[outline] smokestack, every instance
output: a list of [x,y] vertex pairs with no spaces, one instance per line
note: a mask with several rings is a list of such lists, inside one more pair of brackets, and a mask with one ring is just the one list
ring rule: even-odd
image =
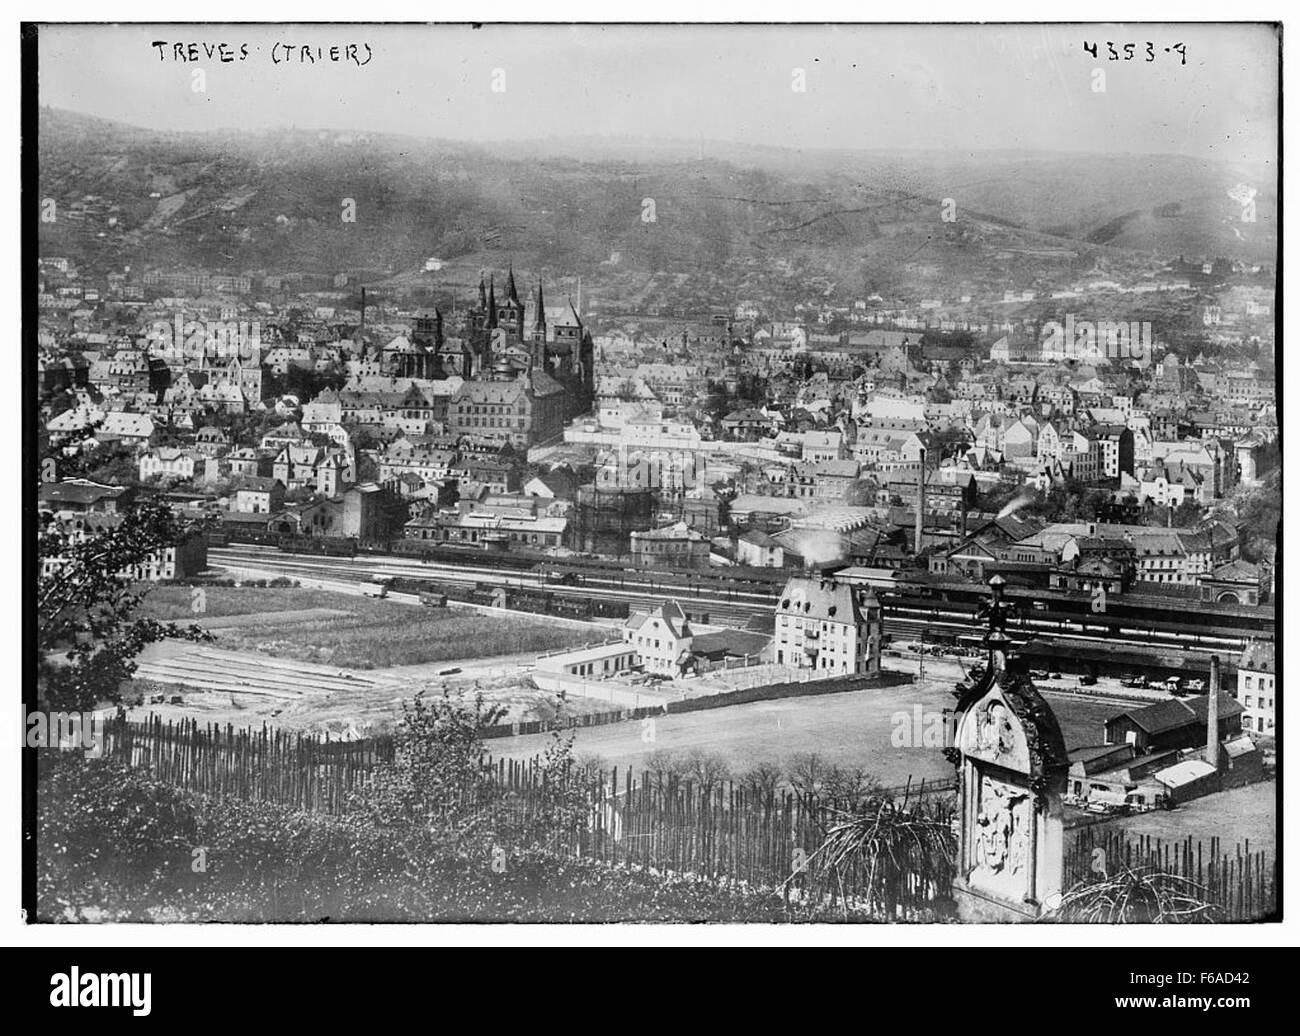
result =
[[915,524],[914,553],[917,557],[922,553],[925,497],[925,450],[923,446],[920,451],[920,466],[918,478],[918,495]]
[[361,290],[360,321],[360,327],[364,329],[365,323],[365,317],[367,301],[366,296],[366,288],[362,285]]
[[1210,674],[1207,729],[1206,761],[1217,769],[1219,752],[1219,701],[1221,677],[1219,656],[1213,655],[1210,659]]

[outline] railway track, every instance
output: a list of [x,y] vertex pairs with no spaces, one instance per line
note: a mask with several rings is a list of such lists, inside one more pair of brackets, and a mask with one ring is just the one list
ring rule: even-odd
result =
[[[294,555],[256,546],[234,546],[209,550],[213,563],[256,568],[282,575],[362,583],[379,574],[445,582],[476,583],[540,590],[574,600],[597,598],[627,603],[630,608],[651,607],[666,599],[677,599],[697,623],[743,628],[755,616],[770,616],[780,595],[751,587],[720,593],[707,582],[662,585],[653,572],[606,573],[599,570],[582,574],[582,585],[572,586],[550,580],[536,571],[462,562],[420,561],[396,556],[368,555],[345,558]],[[1007,632],[1020,643],[1033,638],[1109,644],[1149,650],[1174,648],[1202,653],[1234,653],[1243,650],[1251,636],[1272,635],[1265,629],[1248,630],[1194,622],[1152,621],[1101,615],[1080,618],[1059,610],[1027,613]],[[972,610],[948,602],[881,594],[885,632],[895,638],[920,639],[921,632],[954,637],[978,632],[982,625]]]
[[221,548],[209,550],[210,563],[239,569],[263,571],[272,575],[359,585],[371,583],[375,574],[441,582],[473,585],[483,583],[510,588],[545,590],[562,598],[580,601],[595,597],[643,608],[653,607],[669,597],[677,597],[692,620],[702,625],[742,628],[756,615],[770,613],[776,599],[758,604],[705,595],[676,595],[666,590],[638,590],[600,586],[572,587],[550,583],[530,573],[506,572],[498,568],[481,568],[420,563],[371,557],[345,558],[301,557],[260,553],[246,549]]

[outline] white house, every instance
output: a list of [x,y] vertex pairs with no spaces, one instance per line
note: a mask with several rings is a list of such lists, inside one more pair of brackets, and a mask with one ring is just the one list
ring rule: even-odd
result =
[[787,581],[777,605],[774,646],[776,664],[799,669],[812,669],[825,676],[875,673],[879,671],[881,612],[879,602],[871,591],[827,578],[796,576]]
[[681,673],[683,664],[689,657],[694,634],[680,605],[671,600],[648,612],[632,612],[624,628],[624,641],[635,648],[639,662],[646,671],[675,677]]
[[1242,728],[1253,737],[1276,736],[1276,693],[1275,646],[1271,643],[1252,640],[1247,646],[1238,664],[1236,699],[1243,705]]

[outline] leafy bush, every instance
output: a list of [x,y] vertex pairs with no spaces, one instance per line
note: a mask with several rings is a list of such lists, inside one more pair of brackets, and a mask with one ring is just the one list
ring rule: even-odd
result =
[[786,902],[771,890],[730,886],[705,878],[658,874],[571,856],[536,844],[510,844],[505,830],[450,838],[446,826],[394,826],[363,810],[336,817],[296,812],[267,802],[230,800],[215,802],[179,793],[142,773],[72,752],[42,752],[37,853],[39,919],[44,921],[421,922],[515,921],[520,922],[753,922],[870,920],[859,911],[846,913]]

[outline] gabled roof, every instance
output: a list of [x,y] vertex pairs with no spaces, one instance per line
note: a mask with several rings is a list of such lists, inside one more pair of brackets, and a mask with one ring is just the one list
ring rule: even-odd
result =
[[278,485],[283,487],[279,480],[274,478],[257,476],[246,476],[241,479],[238,487],[240,491],[271,492]]
[[1156,734],[1188,725],[1194,721],[1194,713],[1179,699],[1170,699],[1135,709],[1127,710],[1112,717],[1108,722],[1113,722],[1122,718],[1127,718],[1135,725],[1149,734]]
[[[1209,695],[1202,695],[1193,698],[1181,699],[1172,699],[1121,713],[1108,722],[1125,716],[1136,725],[1150,734],[1161,733],[1188,725],[1205,725],[1208,721]],[[1244,712],[1243,706],[1230,696],[1219,693],[1218,710],[1220,719],[1239,715]]]
[[1227,580],[1254,583],[1258,582],[1260,575],[1260,570],[1255,564],[1241,560],[1235,560],[1219,566],[1213,570],[1213,579],[1218,580]]
[[679,640],[693,635],[684,611],[676,601],[668,601],[648,612],[634,611],[627,621],[626,628],[633,631],[638,631],[648,624],[653,626],[655,622],[662,622],[671,634]]

